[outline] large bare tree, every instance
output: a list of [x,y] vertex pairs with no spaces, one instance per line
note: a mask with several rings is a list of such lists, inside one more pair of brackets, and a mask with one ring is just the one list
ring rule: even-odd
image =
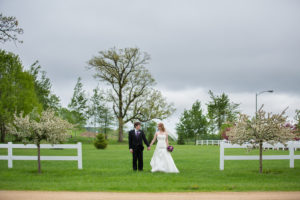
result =
[[168,104],[161,94],[151,88],[155,85],[155,81],[145,66],[150,61],[150,56],[146,52],[142,52],[137,48],[131,48],[119,49],[113,48],[106,51],[100,51],[98,56],[94,56],[88,63],[90,69],[95,69],[96,73],[94,77],[107,83],[110,87],[108,94],[109,99],[113,104],[113,110],[115,115],[118,120],[119,130],[119,136],[118,141],[123,142],[123,130],[124,124],[134,120],[147,121],[154,119],[163,119],[168,117],[174,110],[171,104]]

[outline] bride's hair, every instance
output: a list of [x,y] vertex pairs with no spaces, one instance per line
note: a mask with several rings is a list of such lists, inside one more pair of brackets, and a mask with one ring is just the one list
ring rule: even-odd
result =
[[165,132],[165,128],[163,123],[158,123],[159,128],[160,127],[163,132]]

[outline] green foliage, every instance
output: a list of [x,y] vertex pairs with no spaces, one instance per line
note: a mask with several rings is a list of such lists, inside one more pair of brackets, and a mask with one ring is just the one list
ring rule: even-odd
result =
[[200,137],[197,139],[204,140],[220,140],[224,138],[220,138],[222,137],[218,134],[208,134],[204,136],[200,138]]
[[71,101],[68,106],[69,110],[72,112],[68,113],[73,115],[72,118],[73,124],[76,124],[77,128],[82,127],[86,124],[87,117],[86,112],[87,114],[87,100],[86,95],[83,89],[83,85],[81,82],[81,78],[79,77],[75,86],[73,95]]
[[18,27],[19,24],[15,17],[10,16],[8,17],[2,15],[4,14],[0,13],[0,42],[15,41],[13,42],[17,41],[21,43],[24,41],[18,40],[16,33],[17,34],[23,34],[23,29]]
[[152,132],[147,132],[147,139],[150,143],[152,141],[154,137],[154,133]]
[[167,118],[172,115],[175,111],[174,104],[172,103],[168,103],[166,99],[167,98],[164,98],[161,92],[152,88],[151,87],[139,100],[141,105],[139,113],[138,112],[135,118],[135,119],[141,122],[147,122],[156,119],[162,120]]
[[69,123],[76,124],[77,120],[77,118],[78,118],[80,117],[75,115],[80,115],[75,111],[71,111],[66,108],[60,108],[59,111],[59,116],[68,121]]
[[45,71],[41,71],[41,66],[39,65],[37,60],[35,63],[31,65],[30,72],[34,79],[35,90],[40,103],[42,104],[44,110],[48,109],[52,109],[53,110],[58,111],[60,107],[60,102],[59,97],[54,94],[52,94],[51,89],[52,86],[50,80],[46,75],[46,73]]
[[119,142],[123,142],[123,130],[126,123],[137,120],[142,122],[146,122],[155,119],[164,119],[171,115],[174,110],[173,106],[167,103],[160,93],[160,92],[152,88],[155,83],[155,81],[148,69],[143,65],[146,65],[150,59],[150,57],[146,52],[142,52],[137,48],[131,48],[119,49],[113,48],[106,51],[100,51],[98,56],[96,56],[89,60],[90,69],[94,69],[96,73],[94,77],[108,84],[110,88],[108,96],[110,101],[113,103],[113,109],[115,117],[118,121],[119,137]]
[[181,131],[178,135],[178,137],[177,144],[182,145],[186,144],[185,143],[184,137],[184,133],[182,132]]
[[147,137],[147,139],[150,143],[153,139],[154,137],[154,135],[156,132],[157,123],[154,121],[150,121],[148,122],[142,123],[142,126],[145,133]]
[[222,124],[228,122],[233,122],[237,119],[238,111],[239,104],[234,103],[230,101],[229,96],[224,93],[223,93],[219,96],[214,95],[212,91],[209,91],[209,93],[211,100],[207,105],[208,112],[207,116],[208,116],[211,132],[213,133],[217,132],[215,130],[216,128],[218,133],[219,131],[220,132]]
[[194,138],[198,135],[201,137],[205,137],[206,134],[207,136],[208,123],[201,107],[201,102],[197,100],[192,106],[191,110],[185,110],[180,118],[180,122],[176,125],[176,129],[178,134],[181,139],[186,138]]
[[104,149],[106,148],[108,143],[105,139],[104,135],[100,133],[99,134],[98,133],[94,142],[94,146],[98,149]]
[[70,143],[75,144],[79,142],[81,142],[83,144],[93,144],[95,139],[91,137],[87,137],[77,136],[69,135],[67,139],[66,143]]
[[27,114],[31,112],[35,107],[38,112],[42,111],[42,106],[39,102],[37,96],[35,92],[34,84],[34,80],[32,76],[29,72],[24,71],[23,67],[18,57],[12,53],[7,52],[3,50],[0,50],[0,124],[1,138],[1,142],[4,142],[6,133],[6,128],[5,126],[13,120],[13,116],[16,112],[18,115],[21,111],[22,113]]
[[100,127],[100,128],[103,132],[105,135],[106,140],[107,138],[107,134],[111,126],[114,122],[114,117],[112,113],[110,108],[107,106],[104,92],[97,87],[93,91],[93,95],[90,99],[90,102],[88,108],[88,116],[95,128],[96,127]]

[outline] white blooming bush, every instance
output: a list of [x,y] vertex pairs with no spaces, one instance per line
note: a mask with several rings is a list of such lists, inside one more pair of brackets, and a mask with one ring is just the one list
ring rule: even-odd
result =
[[285,116],[285,109],[281,114],[277,114],[267,113],[261,107],[257,113],[254,117],[250,119],[250,117],[244,114],[240,114],[240,115],[237,121],[230,129],[226,134],[229,140],[233,143],[242,144],[246,142],[253,144],[252,148],[259,147],[260,153],[260,173],[262,173],[262,149],[263,142],[267,142],[271,144],[274,144],[279,142],[283,144],[295,138],[295,135],[291,132],[290,128],[286,126],[287,120],[287,116]]
[[33,143],[37,145],[38,149],[38,165],[39,173],[41,172],[40,167],[40,145],[42,140],[45,140],[47,143],[56,144],[66,140],[67,136],[67,131],[74,127],[70,123],[66,121],[55,115],[54,111],[50,110],[46,110],[40,114],[30,115],[23,116],[22,112],[19,116],[15,114],[13,123],[7,125],[8,133],[16,136],[21,139],[23,143],[27,144],[28,143]]

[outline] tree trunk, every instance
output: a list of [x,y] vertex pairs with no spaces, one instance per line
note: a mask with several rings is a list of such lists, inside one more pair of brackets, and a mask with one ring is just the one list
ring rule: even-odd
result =
[[122,87],[120,85],[121,85],[119,81],[119,93],[118,92],[119,99],[119,103],[118,107],[119,111],[118,113],[119,117],[118,115],[119,127],[119,135],[118,142],[123,142],[123,124],[124,126],[123,115],[122,111],[123,109],[123,105],[122,94],[123,96],[122,91]]
[[104,130],[105,140],[109,139],[108,138],[107,133],[107,129],[105,127]]
[[119,135],[118,142],[123,142],[123,125],[124,121],[123,123],[123,118],[119,117]]
[[38,173],[41,173],[41,169],[40,156],[40,144],[37,144],[38,150]]
[[5,143],[6,131],[4,123],[1,123],[1,143]]
[[263,147],[262,149],[263,142],[261,140],[259,143],[259,166],[260,164],[259,168],[259,172],[262,173],[262,151]]

